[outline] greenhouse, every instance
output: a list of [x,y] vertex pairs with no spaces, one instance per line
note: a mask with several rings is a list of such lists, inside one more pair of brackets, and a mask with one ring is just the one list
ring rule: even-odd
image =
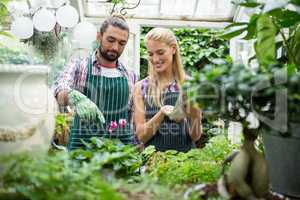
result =
[[95,199],[104,200],[158,200],[239,199],[254,200],[259,199],[274,200],[300,199],[300,73],[300,0],[92,0],[0,0],[0,200],[57,200]]

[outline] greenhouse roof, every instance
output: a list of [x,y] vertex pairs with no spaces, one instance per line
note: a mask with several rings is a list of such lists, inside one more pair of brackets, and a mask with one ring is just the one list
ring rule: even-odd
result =
[[[150,20],[171,20],[186,21],[227,22],[232,21],[235,14],[236,7],[231,3],[231,0],[126,0],[124,4],[118,4],[115,8],[110,0],[72,0],[72,4],[76,6],[80,12],[81,18],[87,19],[98,18],[102,18],[110,14],[114,8],[117,11],[125,13],[128,18]],[[125,9],[128,8],[132,8],[135,7],[134,9]]]

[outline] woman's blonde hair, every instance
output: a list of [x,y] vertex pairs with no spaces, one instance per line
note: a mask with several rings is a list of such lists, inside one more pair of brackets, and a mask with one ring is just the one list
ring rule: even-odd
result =
[[[154,28],[148,32],[145,37],[145,42],[147,47],[148,40],[152,40],[162,42],[168,45],[168,46],[175,45],[176,49],[176,51],[174,55],[173,56],[173,64],[172,69],[174,77],[180,89],[180,85],[184,82],[185,77],[185,73],[183,67],[181,59],[180,51],[176,37],[172,31],[166,28]],[[156,72],[150,61],[148,59],[148,70],[149,80],[147,96],[149,103],[153,104],[157,106],[162,106],[162,102],[161,95],[163,91],[161,91],[161,86],[160,88],[161,83],[157,73]]]

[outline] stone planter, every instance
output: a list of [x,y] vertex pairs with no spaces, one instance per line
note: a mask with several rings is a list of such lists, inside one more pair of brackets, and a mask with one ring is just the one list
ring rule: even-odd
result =
[[0,136],[0,154],[6,154],[23,151],[46,151],[49,147],[51,138],[53,134],[55,126],[55,114],[57,110],[57,105],[54,97],[47,85],[47,78],[49,70],[47,66],[15,65],[0,65]]

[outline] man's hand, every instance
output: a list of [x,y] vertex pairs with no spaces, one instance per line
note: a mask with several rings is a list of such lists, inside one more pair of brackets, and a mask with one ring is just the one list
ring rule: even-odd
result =
[[105,121],[104,117],[102,113],[97,106],[97,105],[84,95],[78,91],[76,90],[72,90],[68,95],[70,103],[75,106],[76,113],[78,114],[81,119],[86,120],[97,120],[101,122],[99,123],[105,123]]

